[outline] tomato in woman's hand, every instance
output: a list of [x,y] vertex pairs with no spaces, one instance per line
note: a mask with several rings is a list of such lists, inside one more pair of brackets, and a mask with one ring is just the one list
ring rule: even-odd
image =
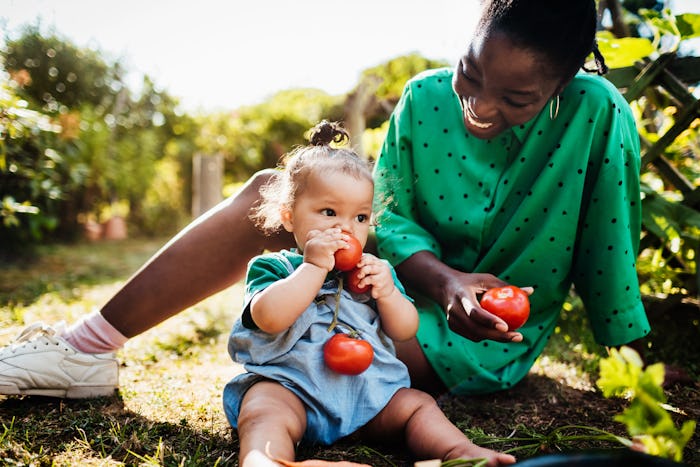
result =
[[335,268],[340,271],[348,271],[354,268],[360,260],[362,256],[362,246],[356,238],[349,234],[349,238],[348,243],[350,248],[343,248],[339,249],[334,253],[335,263]]
[[337,333],[330,338],[324,345],[323,352],[326,365],[332,370],[338,373],[348,375],[358,375],[367,369],[373,361],[373,350],[369,342],[349,335],[344,333]]
[[510,332],[522,326],[528,320],[530,309],[530,304],[528,294],[520,288],[513,286],[504,286],[490,289],[485,292],[480,301],[481,307],[500,318],[507,323]]
[[360,294],[368,292],[372,286],[367,285],[363,286],[359,286],[360,279],[358,275],[361,269],[355,268],[345,273],[346,288],[353,293]]

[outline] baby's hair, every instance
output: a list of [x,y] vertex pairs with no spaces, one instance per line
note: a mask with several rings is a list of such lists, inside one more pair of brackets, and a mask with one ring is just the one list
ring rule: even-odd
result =
[[[608,69],[598,48],[595,37],[597,25],[597,10],[595,0],[482,0],[482,16],[477,26],[477,34],[487,34],[495,31],[505,33],[514,43],[538,53],[546,58],[546,64],[553,75],[567,80],[574,76],[579,69],[583,68],[587,71],[594,71],[601,75],[606,73]],[[593,52],[596,69],[584,68],[585,59]]]
[[347,174],[359,180],[366,179],[373,183],[372,172],[369,163],[352,150],[339,145],[349,142],[349,134],[340,123],[323,120],[311,129],[308,136],[310,144],[305,146],[297,147],[283,157],[280,169],[261,189],[261,202],[252,212],[251,217],[257,226],[267,233],[278,231],[282,226],[280,213],[283,208],[289,209],[293,208],[295,201],[305,190],[310,173],[325,173],[337,171]]

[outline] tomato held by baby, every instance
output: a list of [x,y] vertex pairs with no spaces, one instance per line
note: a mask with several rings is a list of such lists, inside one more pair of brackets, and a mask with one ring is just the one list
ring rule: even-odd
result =
[[362,246],[358,240],[347,232],[343,232],[348,234],[349,238],[348,242],[349,246],[348,248],[340,248],[334,253],[335,263],[335,269],[342,271],[348,271],[353,269],[361,259],[362,255]]
[[358,268],[354,268],[345,274],[346,282],[346,288],[351,292],[358,294],[362,294],[368,292],[372,286],[367,285],[361,286],[359,285],[360,279],[358,275],[361,270]]
[[510,332],[519,328],[527,321],[530,311],[530,304],[528,294],[519,287],[509,286],[498,287],[487,290],[483,295],[480,302],[482,308],[497,316],[507,323]]
[[324,345],[323,351],[325,364],[332,370],[338,373],[348,375],[357,375],[363,372],[369,367],[372,362],[374,354],[370,343],[365,340],[343,333],[337,333],[330,338]]

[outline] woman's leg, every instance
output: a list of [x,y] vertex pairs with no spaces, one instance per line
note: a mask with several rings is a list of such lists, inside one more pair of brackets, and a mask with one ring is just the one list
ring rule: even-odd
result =
[[269,452],[273,457],[290,461],[295,459],[295,446],[301,439],[306,429],[306,414],[304,405],[296,395],[278,383],[270,381],[264,381],[255,384],[247,391],[242,401],[238,420],[239,460],[244,466],[247,455],[253,451],[266,452],[266,447],[269,442]]
[[118,363],[112,353],[120,348],[127,339],[141,333],[203,299],[233,284],[242,278],[250,258],[266,249],[277,249],[293,245],[292,237],[284,233],[268,238],[255,228],[248,216],[249,211],[259,200],[259,189],[274,172],[269,170],[257,174],[233,197],[225,201],[198,219],[169,242],[157,253],[98,311],[64,331],[38,322],[26,328],[14,344],[0,349],[0,395],[43,395],[55,397],[82,398],[111,395],[118,386]]
[[388,436],[403,437],[407,447],[419,459],[438,459],[442,460],[483,458],[488,460],[486,465],[491,466],[507,465],[516,462],[514,457],[475,445],[446,417],[433,398],[426,393],[415,389],[401,389],[392,398],[384,409],[362,429],[362,435],[375,439],[387,439]]
[[102,316],[123,335],[130,338],[143,332],[205,298],[235,283],[244,277],[248,261],[265,249],[278,249],[294,245],[292,237],[286,233],[273,236],[266,236],[256,228],[248,217],[250,210],[260,199],[259,190],[272,174],[272,169],[255,174],[236,195],[226,200],[196,220],[171,240],[144,265],[101,309]]

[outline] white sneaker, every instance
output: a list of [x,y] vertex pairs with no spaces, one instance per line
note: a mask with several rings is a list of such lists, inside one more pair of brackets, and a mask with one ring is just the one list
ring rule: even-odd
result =
[[81,352],[60,337],[61,326],[52,327],[39,322],[29,326],[9,345],[0,349],[0,394],[9,395],[36,395],[76,399],[109,396],[118,388],[118,363],[113,353],[93,354]]

